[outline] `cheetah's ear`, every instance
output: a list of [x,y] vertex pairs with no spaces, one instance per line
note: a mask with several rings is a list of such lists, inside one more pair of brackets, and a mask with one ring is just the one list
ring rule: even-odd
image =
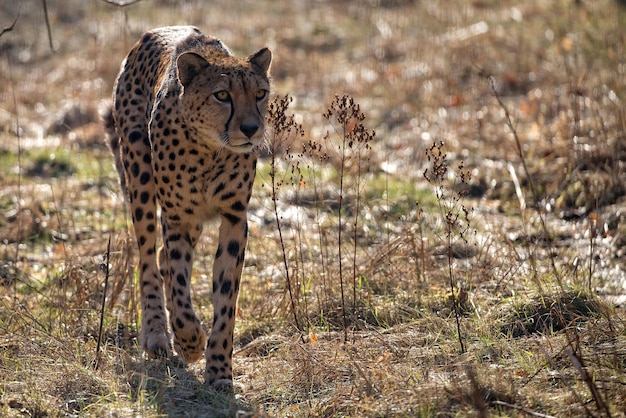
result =
[[254,68],[262,73],[262,74],[267,75],[270,65],[272,57],[271,51],[267,48],[264,48],[249,56],[247,60],[252,66]]
[[180,55],[177,60],[178,78],[183,86],[187,87],[189,85],[196,75],[209,66],[208,62],[201,56],[195,53],[188,52]]

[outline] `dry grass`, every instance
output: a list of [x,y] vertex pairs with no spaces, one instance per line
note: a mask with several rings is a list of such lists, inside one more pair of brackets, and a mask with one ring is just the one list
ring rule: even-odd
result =
[[[103,1],[47,2],[52,52],[41,1],[28,0],[0,4],[0,27],[16,26],[0,35],[0,257],[0,416],[623,416],[626,409],[625,249],[626,79],[626,9],[617,1],[444,1],[256,2],[143,0],[123,8]],[[170,24],[194,24],[215,35],[242,55],[267,44],[274,51],[273,73],[276,93],[295,99],[273,117],[274,124],[286,115],[287,126],[270,134],[270,146],[281,152],[261,162],[250,214],[250,239],[235,338],[235,396],[215,392],[202,385],[202,364],[184,367],[175,359],[162,362],[145,360],[137,346],[138,317],[134,267],[135,245],[97,114],[102,102],[108,100],[120,61],[143,30]],[[210,232],[200,241],[194,275],[194,303],[205,324],[210,324],[210,269],[216,236]],[[360,109],[344,121],[339,116],[343,94],[347,110]],[[98,331],[104,302],[103,332]],[[110,272],[105,294],[106,263]]]

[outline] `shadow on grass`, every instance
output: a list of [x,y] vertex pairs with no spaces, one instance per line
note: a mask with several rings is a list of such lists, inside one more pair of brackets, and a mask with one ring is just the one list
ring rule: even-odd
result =
[[128,383],[131,389],[130,395],[134,404],[142,406],[142,410],[149,415],[154,415],[173,417],[198,416],[223,417],[234,417],[259,416],[257,412],[237,395],[237,390],[217,390],[205,385],[200,375],[198,366],[187,367],[178,357],[172,359],[154,360],[137,360],[128,365]]
[[513,309],[507,316],[501,329],[504,334],[517,338],[528,335],[557,332],[575,324],[584,322],[593,317],[601,315],[607,308],[603,303],[593,296],[581,292],[569,291],[556,295],[539,295]]

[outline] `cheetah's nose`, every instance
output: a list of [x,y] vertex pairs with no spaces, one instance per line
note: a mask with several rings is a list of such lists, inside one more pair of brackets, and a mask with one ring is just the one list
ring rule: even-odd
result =
[[245,136],[246,134],[246,137],[250,138],[255,134],[259,127],[258,125],[254,124],[241,124],[240,129]]

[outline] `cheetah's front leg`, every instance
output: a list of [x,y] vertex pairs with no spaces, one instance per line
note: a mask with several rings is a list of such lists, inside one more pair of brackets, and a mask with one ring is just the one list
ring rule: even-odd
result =
[[163,236],[164,246],[160,253],[161,270],[166,285],[167,301],[170,322],[174,335],[174,346],[177,352],[182,355],[186,362],[194,362],[200,359],[205,349],[206,343],[206,335],[199,320],[196,316],[192,306],[190,285],[193,259],[193,250],[202,230],[201,223],[194,227],[177,225],[168,227],[167,221],[162,218]]
[[206,361],[205,382],[216,387],[232,385],[232,366],[233,338],[236,310],[236,306],[244,260],[247,237],[247,223],[245,219],[222,216],[219,234],[219,243],[213,267],[213,297],[214,313],[213,324],[206,351]]

